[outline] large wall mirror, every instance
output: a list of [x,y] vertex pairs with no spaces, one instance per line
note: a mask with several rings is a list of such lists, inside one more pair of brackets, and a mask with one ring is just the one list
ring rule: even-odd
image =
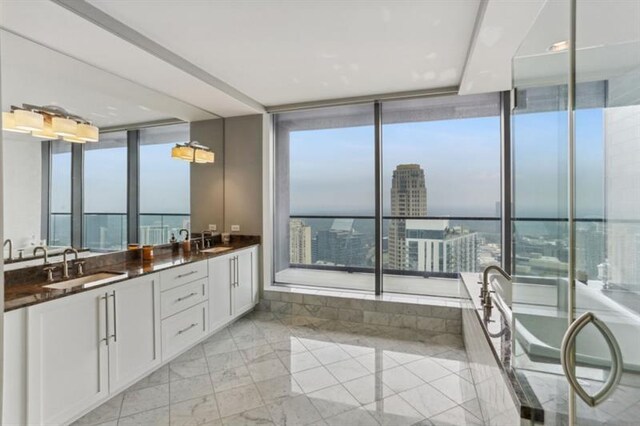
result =
[[[3,130],[3,149],[4,209],[2,213],[5,241],[3,255],[7,270],[39,263],[42,259],[34,259],[33,250],[44,245],[51,257],[71,246],[81,250],[84,256],[126,249],[127,243],[158,244],[167,242],[171,234],[189,225],[189,163],[171,158],[172,146],[190,141],[188,122],[217,118],[211,113],[93,66],[7,31],[0,31],[2,42],[1,62],[2,112],[9,112],[27,105],[66,110],[70,115],[84,119],[100,129],[98,142],[78,143]],[[133,160],[137,173],[130,174]]]

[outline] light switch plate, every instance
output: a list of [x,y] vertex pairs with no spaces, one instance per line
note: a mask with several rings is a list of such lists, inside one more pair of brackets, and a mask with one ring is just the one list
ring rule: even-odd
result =
[[231,225],[231,230],[232,232],[236,232],[240,231],[240,225]]
[[208,226],[208,230],[211,231],[217,231],[217,225],[215,224],[209,224]]

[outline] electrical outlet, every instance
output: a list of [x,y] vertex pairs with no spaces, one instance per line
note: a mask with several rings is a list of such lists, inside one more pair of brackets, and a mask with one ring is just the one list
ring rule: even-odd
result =
[[234,232],[239,232],[240,230],[240,225],[231,225],[231,231]]
[[217,225],[215,224],[209,224],[208,226],[208,230],[211,231],[217,231]]

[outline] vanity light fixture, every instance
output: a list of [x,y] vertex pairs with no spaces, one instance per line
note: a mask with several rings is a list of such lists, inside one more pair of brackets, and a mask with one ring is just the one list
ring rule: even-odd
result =
[[214,154],[210,149],[210,148],[203,145],[196,141],[192,141],[185,144],[178,144],[173,148],[171,154],[173,158],[179,159],[191,162],[200,163],[213,163],[215,158]]
[[53,132],[52,124],[52,120],[50,116],[45,116],[43,129],[39,131],[32,131],[32,136],[48,140],[57,139],[58,135]]
[[15,127],[18,129],[28,131],[39,131],[43,130],[44,124],[44,116],[36,112],[28,110],[20,110],[18,109],[13,112],[15,120]]
[[37,106],[24,104],[20,107],[12,106],[10,112],[3,112],[3,130],[21,133],[27,133],[31,132],[32,136],[43,139],[52,140],[60,138],[72,143],[97,142],[99,139],[99,129],[83,118],[69,113],[63,108],[56,106]]
[[18,133],[29,133],[29,131],[16,128],[15,121],[15,115],[11,112],[2,112],[2,130],[6,131]]

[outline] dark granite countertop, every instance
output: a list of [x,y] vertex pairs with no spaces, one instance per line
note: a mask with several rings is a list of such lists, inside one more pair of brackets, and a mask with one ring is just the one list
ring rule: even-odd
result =
[[[52,283],[46,282],[46,276],[41,266],[5,272],[5,312],[79,293],[114,284],[119,282],[195,262],[203,261],[228,254],[260,243],[260,238],[256,236],[234,236],[229,245],[231,249],[215,253],[205,253],[192,249],[190,254],[184,254],[181,248],[177,254],[173,253],[169,245],[154,247],[154,259],[149,261],[142,260],[139,252],[119,252],[85,259],[85,276],[101,272],[111,272],[123,274],[121,279],[103,284],[85,287],[81,285],[68,289],[50,289],[43,287]],[[59,277],[55,277],[54,282],[63,282]],[[221,245],[214,241],[215,248]],[[62,266],[60,262],[52,266]]]

